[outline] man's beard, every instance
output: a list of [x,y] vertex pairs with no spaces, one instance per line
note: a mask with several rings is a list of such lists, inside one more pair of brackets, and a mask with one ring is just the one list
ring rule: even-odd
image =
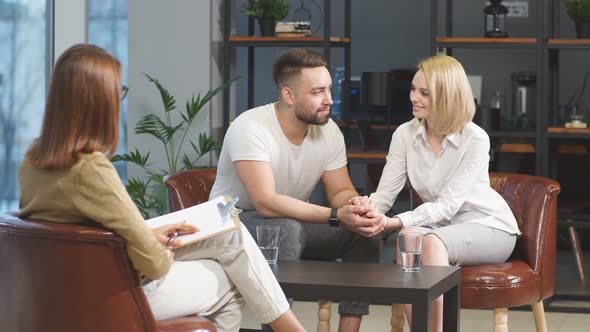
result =
[[328,123],[330,117],[331,111],[324,119],[320,118],[320,116],[316,109],[313,114],[309,114],[302,109],[296,106],[295,110],[295,114],[297,119],[307,124],[314,125],[324,125]]

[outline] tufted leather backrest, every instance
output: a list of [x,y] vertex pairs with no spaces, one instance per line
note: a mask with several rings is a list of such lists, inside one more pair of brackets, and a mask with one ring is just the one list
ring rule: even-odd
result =
[[[512,210],[522,235],[518,240],[511,259],[520,259],[527,263],[536,273],[540,274],[543,280],[543,293],[552,291],[554,286],[556,242],[557,196],[560,191],[559,183],[546,178],[522,174],[502,173],[490,173],[490,184],[506,201]],[[419,205],[422,201],[416,193],[412,191],[414,207]]]
[[156,331],[156,323],[125,250],[125,243],[123,239],[104,229],[87,226],[21,219],[0,212],[0,320],[3,331],[126,331],[133,332]]
[[184,171],[169,175],[164,178],[164,183],[168,190],[168,207],[169,211],[176,211],[202,203],[209,200],[209,195],[215,181],[216,175],[216,169],[195,169],[193,170]]

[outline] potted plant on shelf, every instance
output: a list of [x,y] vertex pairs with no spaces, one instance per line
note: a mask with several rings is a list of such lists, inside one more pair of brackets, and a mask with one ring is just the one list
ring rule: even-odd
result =
[[284,19],[289,15],[290,3],[286,0],[248,0],[250,1],[241,8],[241,12],[249,16],[257,18],[260,26],[261,36],[274,36],[275,32],[276,22]]
[[[146,134],[157,139],[163,147],[166,157],[166,168],[158,168],[149,162],[150,152],[144,153],[135,148],[135,150],[122,155],[116,155],[112,158],[113,162],[130,162],[140,167],[145,173],[145,178],[129,178],[126,187],[128,193],[145,219],[167,213],[167,191],[163,182],[164,176],[180,171],[198,168],[197,161],[202,157],[220,149],[220,144],[204,133],[200,133],[196,142],[190,139],[189,131],[199,113],[219,91],[232,84],[237,79],[233,79],[218,87],[210,90],[203,96],[199,94],[187,100],[184,112],[176,108],[176,100],[158,80],[148,75],[144,74],[156,87],[161,97],[164,108],[164,118],[154,114],[144,115],[136,125],[134,130],[135,134],[141,135]],[[183,149],[187,140],[193,150],[189,154]],[[180,118],[179,123],[173,123],[172,119]],[[213,167],[211,164],[204,167]]]
[[590,0],[565,0],[565,5],[567,13],[572,20],[574,21],[575,25],[577,38],[582,39],[590,39]]

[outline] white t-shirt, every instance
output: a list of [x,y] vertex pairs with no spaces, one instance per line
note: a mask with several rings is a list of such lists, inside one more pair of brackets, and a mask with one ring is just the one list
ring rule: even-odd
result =
[[238,206],[244,209],[251,210],[255,209],[246,191],[237,174],[233,162],[245,160],[269,162],[273,172],[277,193],[292,197],[303,201],[307,201],[324,172],[341,168],[347,164],[344,138],[338,126],[330,119],[326,126],[310,125],[307,135],[301,145],[296,145],[290,142],[281,129],[273,103],[245,111],[234,120],[226,133],[218,165],[216,181],[211,191],[210,199],[221,195],[230,195],[234,197],[239,197]]
[[414,226],[423,226],[436,223],[457,224],[468,222],[478,223],[514,234],[520,234],[516,220],[508,204],[490,185],[488,172],[490,143],[487,133],[470,121],[460,132],[447,136],[442,143],[442,148],[438,156],[434,155],[426,139],[426,130],[423,122],[415,119],[401,125],[393,134],[385,167],[376,192],[370,196],[377,210],[384,213],[390,209],[408,178],[413,188],[425,203],[415,209],[398,215],[405,227]]

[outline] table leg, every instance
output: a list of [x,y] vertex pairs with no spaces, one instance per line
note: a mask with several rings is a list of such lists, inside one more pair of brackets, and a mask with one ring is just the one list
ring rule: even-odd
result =
[[413,332],[425,332],[429,331],[430,322],[431,302],[427,301],[419,301],[416,303],[412,303],[412,326],[411,328]]
[[330,330],[331,307],[332,303],[331,301],[324,300],[320,300],[319,303],[318,318],[317,331],[320,332],[329,332]]
[[444,294],[443,315],[443,331],[448,332],[450,331],[455,332],[459,332],[460,328],[460,307],[459,303],[460,299],[460,285],[456,285]]
[[391,332],[403,332],[404,322],[405,324],[405,319],[404,304],[393,304],[391,308],[392,315],[391,316]]

